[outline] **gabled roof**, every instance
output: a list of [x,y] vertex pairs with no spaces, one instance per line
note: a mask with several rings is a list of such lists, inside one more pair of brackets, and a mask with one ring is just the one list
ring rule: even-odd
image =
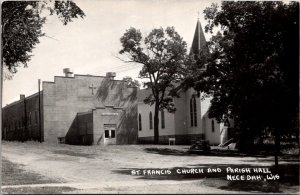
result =
[[191,52],[192,52],[197,55],[198,54],[200,53],[201,48],[202,48],[206,45],[206,41],[202,28],[201,24],[199,19],[198,19],[196,27],[194,36],[191,49],[190,53]]
[[143,102],[145,98],[146,99],[151,93],[152,95],[152,93],[151,89],[147,88],[145,89],[138,90],[137,96],[138,102]]

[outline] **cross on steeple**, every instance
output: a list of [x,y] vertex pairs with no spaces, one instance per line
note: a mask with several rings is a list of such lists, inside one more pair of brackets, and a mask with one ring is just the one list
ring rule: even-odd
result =
[[96,88],[93,84],[89,86],[89,89],[92,89],[92,95],[94,95],[94,89],[96,89]]
[[198,12],[198,21],[200,17],[200,12],[198,10],[197,14]]

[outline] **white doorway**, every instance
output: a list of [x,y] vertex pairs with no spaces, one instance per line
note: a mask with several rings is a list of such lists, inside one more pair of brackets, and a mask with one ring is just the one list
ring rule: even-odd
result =
[[104,129],[104,144],[107,145],[115,145],[116,143],[116,128],[111,126],[105,126]]

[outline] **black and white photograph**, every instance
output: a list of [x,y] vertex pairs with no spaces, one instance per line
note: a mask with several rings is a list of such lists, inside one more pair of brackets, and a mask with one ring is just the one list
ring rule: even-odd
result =
[[30,1],[13,0],[1,2],[1,118],[1,194],[266,194],[296,194],[300,193],[299,174],[299,97],[299,2],[295,1],[148,0],[42,0]]

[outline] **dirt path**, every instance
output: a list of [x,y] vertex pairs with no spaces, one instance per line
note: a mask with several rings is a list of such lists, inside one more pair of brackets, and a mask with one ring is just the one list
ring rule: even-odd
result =
[[[208,165],[229,165],[238,164],[253,165],[254,161],[258,165],[264,166],[271,165],[272,160],[249,157],[225,157],[203,156],[173,155],[163,155],[150,152],[144,149],[154,147],[158,148],[161,146],[145,146],[137,145],[115,146],[108,146],[104,147],[98,146],[79,146],[44,144],[30,142],[26,143],[8,142],[2,143],[2,155],[8,160],[15,163],[22,164],[26,170],[31,171],[61,182],[57,184],[42,184],[26,185],[29,187],[40,186],[67,186],[76,188],[79,190],[72,193],[114,193],[118,192],[127,193],[186,193],[227,193],[227,191],[217,189],[202,185],[202,179],[196,179],[183,180],[169,179],[160,180],[142,178],[138,176],[132,176],[128,171],[135,169],[164,168],[185,167],[185,168]],[[182,151],[187,148],[183,146],[166,146],[173,149],[177,149]],[[16,188],[25,186],[13,186]]]

